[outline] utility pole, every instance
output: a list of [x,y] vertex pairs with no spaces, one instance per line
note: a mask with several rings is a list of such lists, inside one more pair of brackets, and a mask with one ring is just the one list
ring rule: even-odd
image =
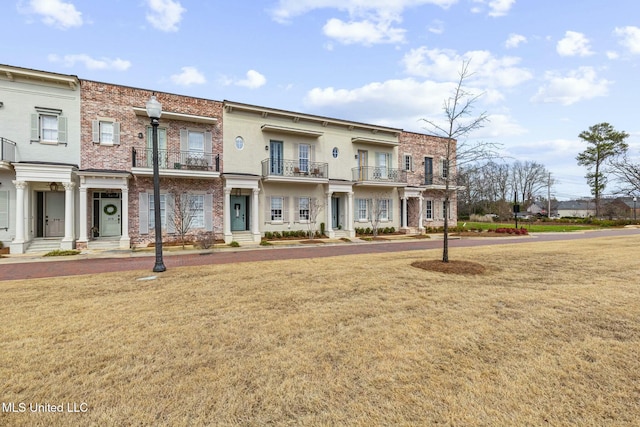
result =
[[549,171],[548,184],[548,204],[547,217],[550,218],[551,218],[551,198],[550,200],[551,194],[550,190],[551,188],[551,174]]

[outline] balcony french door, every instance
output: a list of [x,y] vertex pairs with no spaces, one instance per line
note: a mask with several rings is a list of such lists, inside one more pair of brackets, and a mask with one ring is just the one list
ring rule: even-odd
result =
[[283,175],[283,145],[282,141],[270,141],[270,154],[271,152],[270,161],[270,175]]

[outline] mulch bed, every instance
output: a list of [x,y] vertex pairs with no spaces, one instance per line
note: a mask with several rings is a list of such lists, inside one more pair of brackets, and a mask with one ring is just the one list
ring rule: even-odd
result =
[[430,271],[451,274],[457,274],[474,275],[483,274],[486,272],[486,268],[479,263],[467,261],[450,261],[445,263],[440,260],[430,260],[426,261],[416,261],[411,264],[414,267]]

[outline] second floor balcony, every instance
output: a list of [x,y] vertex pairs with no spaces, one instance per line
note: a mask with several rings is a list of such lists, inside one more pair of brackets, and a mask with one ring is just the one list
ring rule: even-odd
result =
[[0,137],[0,169],[9,169],[11,168],[10,164],[16,160],[16,143],[6,138]]
[[294,180],[309,181],[320,181],[324,182],[328,180],[328,163],[318,162],[313,162],[302,159],[294,160],[281,159],[272,157],[262,161],[262,176],[267,179],[274,180],[290,181]]
[[[194,151],[186,151],[163,149],[158,150],[158,164],[161,176],[170,176],[219,177],[220,167],[220,156],[210,153],[206,153]],[[138,174],[145,175],[152,174],[153,164],[153,154],[152,149],[138,149],[132,148],[132,162],[133,172]]]
[[406,171],[399,169],[380,166],[372,167],[357,167],[352,169],[352,179],[357,183],[373,185],[390,186],[406,186],[407,180]]

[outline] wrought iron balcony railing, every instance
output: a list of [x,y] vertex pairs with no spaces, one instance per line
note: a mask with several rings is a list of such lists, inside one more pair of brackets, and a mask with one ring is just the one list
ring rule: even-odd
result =
[[406,170],[384,167],[357,167],[352,169],[353,181],[360,182],[366,181],[375,182],[404,183],[407,182]]
[[[193,170],[212,171],[219,172],[220,159],[219,155],[214,155],[210,153],[161,149],[158,153],[158,163],[159,169],[180,169]],[[152,149],[145,149],[137,150],[133,147],[132,152],[132,167],[151,168],[153,167]]]
[[328,178],[328,163],[316,162],[312,162],[304,160],[290,160],[274,158],[269,158],[262,161],[262,176],[265,177],[274,176],[308,178]]
[[6,138],[0,137],[0,161],[11,162],[15,162],[16,143]]

